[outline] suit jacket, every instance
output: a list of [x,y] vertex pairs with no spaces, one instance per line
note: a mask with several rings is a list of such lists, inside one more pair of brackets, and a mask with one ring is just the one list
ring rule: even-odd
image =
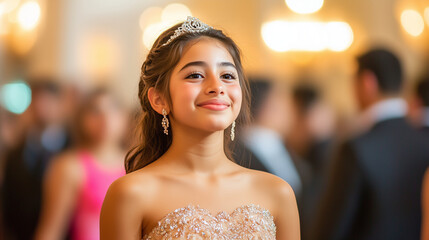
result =
[[423,126],[425,127],[421,127],[423,128],[421,129],[425,134],[429,135],[429,126]]
[[[42,203],[42,184],[45,171],[51,159],[56,153],[44,148],[40,140],[40,136],[34,137],[27,135],[24,141],[13,149],[10,149],[5,152],[5,157],[4,176],[3,183],[0,189],[1,216],[3,223],[5,239],[33,239],[35,230],[37,226]],[[67,134],[65,143],[59,151],[67,147],[70,143],[69,134]]]
[[421,211],[421,190],[424,173],[429,164],[429,137],[412,128],[404,118],[396,118],[379,122],[369,131],[357,137],[347,140],[340,148],[339,154],[333,160],[327,189],[321,203],[321,208],[311,233],[311,239],[358,239],[363,240],[378,239],[420,239]]
[[256,170],[267,172],[269,172],[268,170],[263,164],[255,155],[251,150],[246,147],[242,140],[238,139],[238,140],[235,144],[233,154],[234,160],[239,164],[244,167]]

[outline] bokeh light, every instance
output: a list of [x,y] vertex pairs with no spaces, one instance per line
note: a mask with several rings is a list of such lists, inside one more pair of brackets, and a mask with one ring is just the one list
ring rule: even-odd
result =
[[150,7],[146,9],[145,9],[140,16],[139,23],[141,29],[144,30],[146,26],[150,25],[151,24],[156,23],[161,21],[161,16],[163,9],[159,7]]
[[405,31],[409,34],[415,37],[421,35],[424,29],[424,22],[422,17],[417,11],[408,9],[409,10],[404,10],[401,15],[401,23]]
[[96,81],[101,81],[112,77],[114,73],[119,65],[121,57],[121,53],[116,39],[109,34],[101,33],[93,33],[93,34],[86,36],[83,40],[82,48],[79,52],[80,62],[82,68],[86,74]]
[[287,6],[294,12],[301,14],[307,14],[316,12],[322,8],[324,1],[325,0],[285,0]]
[[173,3],[168,5],[163,9],[162,13],[161,18],[164,23],[171,24],[171,25],[179,22],[182,21],[186,20],[187,16],[192,16],[191,12],[187,6],[183,4],[177,3]]
[[30,1],[25,3],[19,8],[18,13],[18,22],[22,29],[26,30],[30,30],[35,28],[40,18],[40,7],[38,3],[34,1]]
[[349,24],[348,24],[344,22],[330,22],[325,25],[326,34],[327,33],[328,38],[326,44],[327,44],[327,48],[333,51],[343,51],[350,47],[353,42],[354,36],[353,32]]
[[429,7],[427,7],[426,9],[425,7],[424,13],[424,17],[427,25],[429,26]]
[[18,0],[2,0],[4,1],[0,2],[0,12],[4,13],[8,13],[12,11],[18,6],[20,1]]
[[9,24],[8,24],[6,19],[6,15],[4,11],[4,4],[0,4],[0,36],[5,35],[9,32]]
[[311,52],[327,50],[336,51],[343,51],[350,47],[353,41],[353,32],[350,26],[344,22],[330,22],[326,23],[322,22],[309,22],[274,21],[263,24],[261,31],[262,37],[267,46],[273,50],[278,52],[293,51],[309,51]]
[[21,114],[27,109],[31,102],[31,90],[29,86],[26,82],[22,81],[16,81],[3,85],[0,91],[0,98],[2,106],[9,111],[16,114]]
[[192,14],[190,10],[186,5],[178,3],[172,3],[163,8],[155,7],[151,7],[147,9],[141,14],[139,22],[141,28],[143,33],[142,36],[142,42],[146,49],[150,49],[157,38],[161,33],[173,25],[181,21],[185,21],[187,16],[191,16]]
[[144,46],[148,49],[150,49],[157,38],[162,32],[168,28],[168,26],[162,22],[157,22],[159,23],[154,23],[147,26],[143,33],[143,37],[142,39]]

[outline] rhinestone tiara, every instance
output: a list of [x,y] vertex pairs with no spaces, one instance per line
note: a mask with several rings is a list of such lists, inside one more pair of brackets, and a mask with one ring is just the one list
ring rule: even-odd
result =
[[183,34],[188,33],[193,33],[204,32],[210,29],[212,29],[212,27],[204,23],[197,18],[195,17],[188,16],[186,21],[179,27],[175,30],[174,34],[169,38],[167,42],[161,46],[165,46],[172,42],[175,39]]

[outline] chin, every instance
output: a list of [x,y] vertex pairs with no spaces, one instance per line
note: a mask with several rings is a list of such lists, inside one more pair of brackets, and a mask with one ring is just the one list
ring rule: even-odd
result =
[[195,122],[194,125],[195,127],[198,123],[198,128],[208,132],[211,132],[222,131],[229,127],[232,123],[232,121],[224,119],[218,118],[209,118],[207,119],[201,119]]
[[192,113],[186,114],[182,114],[178,116],[175,116],[175,121],[179,122],[186,126],[207,132],[211,132],[222,131],[229,127],[232,123],[235,118],[233,113],[229,112],[216,112],[216,114],[208,114],[205,112],[199,112],[196,114]]

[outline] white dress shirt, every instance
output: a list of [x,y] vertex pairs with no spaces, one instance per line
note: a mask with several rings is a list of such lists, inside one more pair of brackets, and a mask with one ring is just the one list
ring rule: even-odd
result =
[[397,97],[399,98],[391,98],[377,102],[371,106],[358,117],[358,130],[362,132],[367,130],[376,124],[382,121],[397,118],[405,117],[408,110],[406,101],[404,99]]
[[258,127],[249,127],[244,135],[243,141],[247,148],[251,150],[253,154],[257,157],[268,171],[276,175],[289,183],[297,195],[301,192],[302,187],[302,183],[296,167],[283,143],[281,136],[274,131],[266,128]]

